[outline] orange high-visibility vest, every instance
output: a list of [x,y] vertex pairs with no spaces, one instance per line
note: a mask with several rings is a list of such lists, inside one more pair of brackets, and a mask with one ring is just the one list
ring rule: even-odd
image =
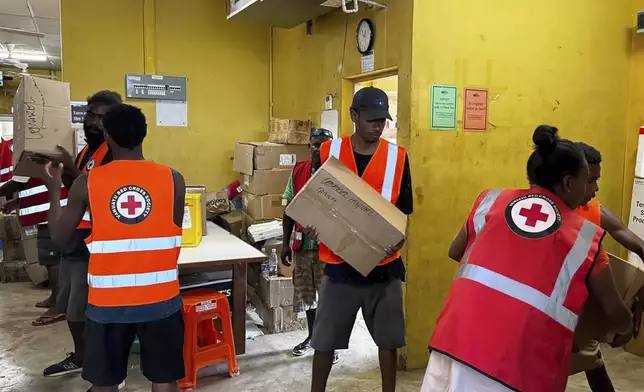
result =
[[[363,173],[361,178],[390,202],[395,205],[399,197],[406,156],[405,148],[389,142],[381,138],[377,149]],[[350,135],[340,139],[324,142],[320,148],[321,160],[323,164],[331,155],[338,159],[357,175],[357,170]],[[344,261],[321,242],[319,248],[319,256],[321,261],[332,264],[339,264]],[[385,265],[400,257],[399,251],[395,255],[380,262],[379,265]]]
[[182,228],[174,223],[174,183],[172,170],[168,167],[148,161],[113,161],[108,165],[97,167],[90,171],[88,177],[89,206],[92,213],[92,233],[86,240],[90,256],[88,276],[89,290],[88,303],[100,307],[135,306],[157,303],[171,299],[179,294],[177,263],[181,246]]
[[[103,142],[93,153],[87,163],[81,167],[79,167],[82,173],[86,173],[93,169],[94,167],[102,165],[103,161],[109,150],[107,143]],[[91,216],[89,210],[86,211],[81,221],[78,226],[78,229],[91,229]],[[80,165],[89,150],[89,146],[87,144],[82,150],[77,160],[77,166]]]
[[580,206],[574,210],[577,214],[586,219],[599,226],[601,226],[601,205],[598,200],[593,199],[584,206]]

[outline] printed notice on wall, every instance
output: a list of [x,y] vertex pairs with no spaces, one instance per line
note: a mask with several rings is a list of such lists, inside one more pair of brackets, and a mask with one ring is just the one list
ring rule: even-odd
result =
[[464,110],[463,131],[487,131],[488,100],[488,90],[484,89],[465,89],[464,98]]
[[156,122],[157,126],[178,127],[187,127],[188,123],[187,105],[187,101],[178,101],[156,100]]
[[455,86],[439,85],[432,85],[431,96],[431,129],[444,130],[452,130],[456,129],[457,89]]
[[361,61],[361,72],[363,73],[370,72],[374,71],[375,67],[375,62],[374,53],[373,51],[367,55],[363,55]]

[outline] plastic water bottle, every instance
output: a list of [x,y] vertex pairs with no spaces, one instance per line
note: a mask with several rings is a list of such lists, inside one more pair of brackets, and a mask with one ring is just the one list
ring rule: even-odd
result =
[[[261,268],[261,274],[264,276],[269,276],[269,260],[267,259],[262,262],[261,265],[260,270]],[[264,248],[262,248],[262,253],[266,254],[266,249]]]
[[277,276],[278,264],[278,256],[276,252],[276,249],[272,249],[271,256],[270,254],[269,261],[269,276]]

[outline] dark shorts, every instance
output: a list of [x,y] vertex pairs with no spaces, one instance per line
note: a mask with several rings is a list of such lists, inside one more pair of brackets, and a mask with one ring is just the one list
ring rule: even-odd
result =
[[39,264],[48,267],[60,264],[61,256],[61,252],[54,244],[50,236],[47,225],[38,225],[37,242],[38,258]]
[[61,263],[59,273],[58,294],[56,300],[56,306],[59,313],[65,314],[68,321],[73,322],[82,322],[86,320],[86,315],[88,299],[88,261],[73,261],[63,257]]
[[128,359],[131,347],[136,336],[140,342],[142,374],[150,381],[157,384],[172,383],[184,378],[185,372],[183,357],[184,325],[182,312],[180,311],[168,317],[160,320],[144,323],[124,323],[102,324],[87,320],[85,339],[86,343],[82,377],[89,382],[96,386],[114,386],[119,384],[127,378]]
[[376,345],[382,349],[399,349],[405,345],[405,330],[402,299],[402,283],[400,279],[393,279],[383,283],[356,284],[334,281],[330,277],[324,276],[319,292],[319,300],[311,343],[314,349],[325,352],[348,348],[351,333],[359,310],[361,309],[367,327]]

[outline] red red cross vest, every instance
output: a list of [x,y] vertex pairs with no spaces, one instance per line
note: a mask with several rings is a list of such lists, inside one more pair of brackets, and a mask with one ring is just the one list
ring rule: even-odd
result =
[[[361,178],[392,204],[396,204],[399,196],[406,156],[406,152],[404,148],[381,138],[378,147],[363,173]],[[320,148],[321,160],[324,164],[331,155],[338,159],[357,175],[357,169],[350,136],[346,136],[340,139],[336,139],[323,143]],[[320,242],[319,255],[321,261],[333,264],[339,264],[343,262],[341,258],[336,255],[328,248]],[[400,251],[396,254],[380,262],[379,265],[385,265],[400,257]]]
[[9,181],[13,176],[13,140],[7,140],[0,143],[0,186]]
[[[302,189],[311,176],[312,166],[312,160],[306,160],[308,161],[298,162],[295,166],[292,173],[293,189],[295,196]],[[303,234],[304,228],[296,222],[294,229],[294,237],[291,249],[295,252],[301,251],[303,244]]]
[[[19,221],[22,226],[41,224],[47,223],[50,204],[49,201],[49,193],[42,180],[35,178],[30,178],[26,184],[24,189],[18,193],[18,209]],[[67,198],[68,190],[64,185],[61,189],[61,196],[60,205],[64,207],[67,203]]]
[[552,193],[537,187],[527,190],[493,190],[485,192],[478,198],[466,223],[468,244],[457,274],[445,301],[429,344],[430,350],[439,352],[469,366],[512,389],[525,392],[564,392],[567,381],[574,331],[588,295],[586,281],[600,247],[604,232],[601,228],[577,215]]
[[[77,159],[77,165],[81,171],[81,173],[87,173],[95,167],[102,165],[103,161],[105,158],[109,150],[109,148],[106,142],[103,142],[92,154],[84,166],[80,167],[80,165],[89,150],[89,146],[87,145],[83,148]],[[86,211],[81,221],[78,226],[78,229],[89,229],[92,227],[91,222],[91,218],[89,210]]]

